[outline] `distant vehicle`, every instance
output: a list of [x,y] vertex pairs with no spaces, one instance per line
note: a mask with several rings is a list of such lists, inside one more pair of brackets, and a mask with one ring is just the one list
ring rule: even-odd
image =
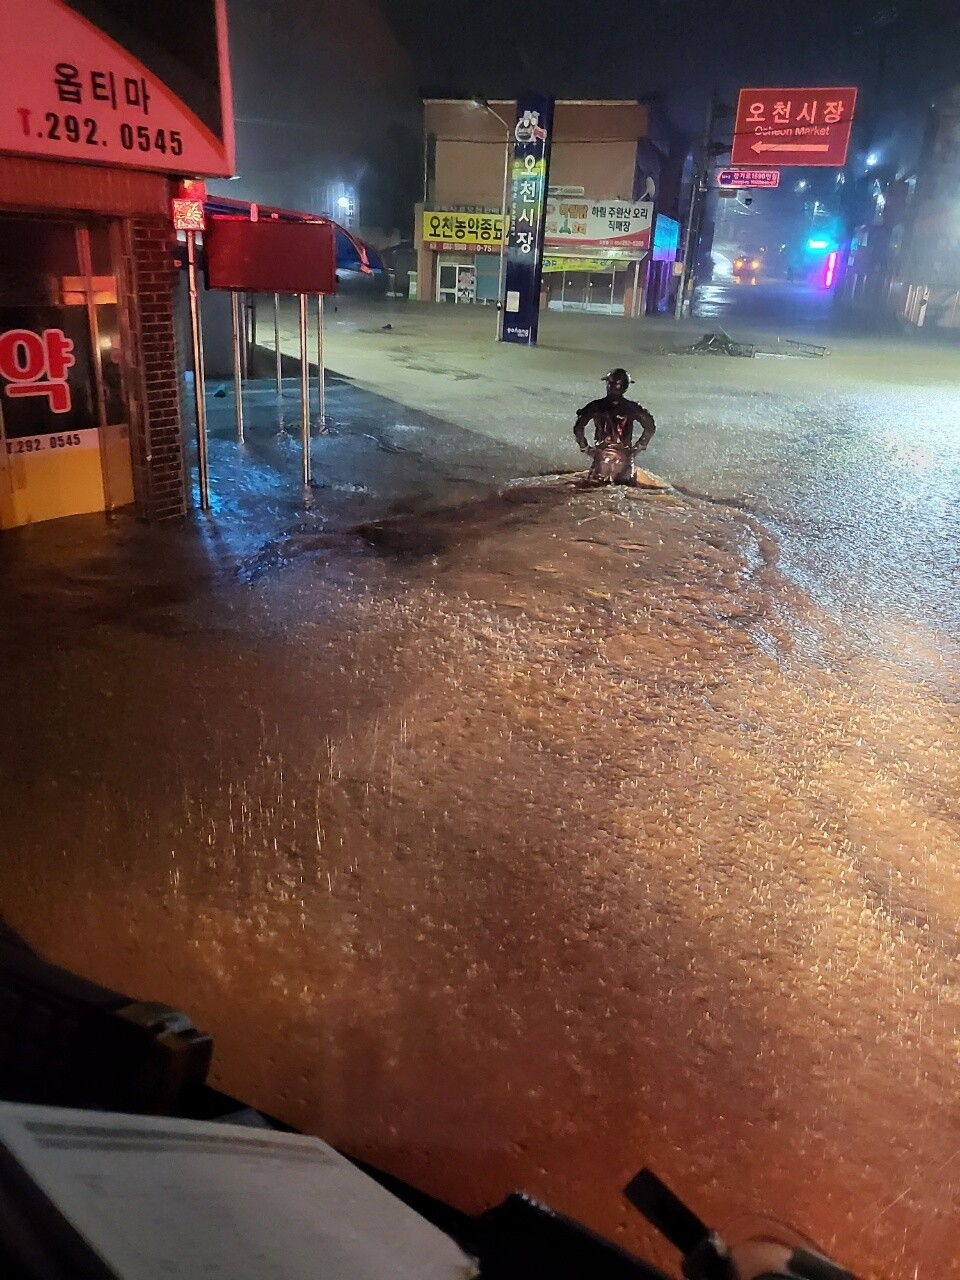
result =
[[759,255],[743,254],[735,258],[733,264],[733,276],[739,282],[749,279],[754,285],[763,266],[763,258]]

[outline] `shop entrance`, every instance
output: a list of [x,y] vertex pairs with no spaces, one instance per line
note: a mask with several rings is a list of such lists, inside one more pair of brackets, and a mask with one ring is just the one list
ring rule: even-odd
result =
[[133,502],[126,361],[129,344],[124,304],[116,265],[120,260],[119,225],[0,213],[0,528],[122,506]]
[[453,259],[441,259],[438,265],[437,282],[437,302],[472,303],[476,298],[476,271],[474,263]]
[[548,305],[551,310],[571,311],[632,316],[638,313],[640,292],[643,282],[641,267],[642,258],[612,260],[608,259],[546,256],[544,281],[548,282]]

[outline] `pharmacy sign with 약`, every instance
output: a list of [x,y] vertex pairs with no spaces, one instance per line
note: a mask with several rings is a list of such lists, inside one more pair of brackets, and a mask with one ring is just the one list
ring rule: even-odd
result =
[[813,166],[842,167],[846,161],[857,97],[856,87],[834,88],[770,88],[742,89],[739,95],[731,156],[731,166]]

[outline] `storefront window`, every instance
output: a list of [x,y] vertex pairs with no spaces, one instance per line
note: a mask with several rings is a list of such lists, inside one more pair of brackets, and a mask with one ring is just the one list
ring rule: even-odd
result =
[[0,220],[0,378],[4,432],[8,441],[25,440],[53,433],[69,433],[97,426],[98,416],[94,387],[92,347],[85,301],[71,286],[82,274],[77,231],[72,224],[6,216]]
[[0,487],[0,527],[123,505],[132,501],[132,472],[125,387],[123,329],[109,224],[0,214],[0,435],[4,473]]

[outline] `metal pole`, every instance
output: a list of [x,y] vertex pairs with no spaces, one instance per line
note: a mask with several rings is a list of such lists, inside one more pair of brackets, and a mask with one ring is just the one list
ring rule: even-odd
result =
[[240,314],[243,319],[242,329],[243,339],[241,350],[241,372],[244,379],[249,378],[249,362],[250,352],[256,345],[256,296],[244,293],[240,293]]
[[207,445],[207,427],[205,397],[205,380],[199,298],[197,287],[196,260],[196,232],[187,230],[186,235],[189,301],[194,379],[195,408],[200,506],[203,511],[209,510],[209,471]]
[[675,305],[675,320],[682,317],[688,284],[693,274],[696,252],[696,240],[693,229],[695,221],[699,227],[700,220],[698,207],[701,195],[706,193],[710,159],[710,148],[712,137],[715,94],[711,93],[707,109],[701,155],[695,162],[692,178],[689,209],[684,234],[682,259],[683,269],[679,281]]
[[278,397],[282,395],[281,351],[280,347],[279,324],[279,294],[274,293],[274,328],[275,350],[276,374],[276,392]]
[[301,433],[303,460],[303,487],[309,487],[311,480],[310,434],[309,378],[307,343],[307,295],[300,293],[299,298],[300,363],[301,369]]
[[505,258],[507,245],[508,193],[510,161],[511,157],[511,135],[508,127],[505,144],[503,182],[501,212],[501,243],[499,259],[497,306],[496,311],[496,340],[502,340],[505,273]]
[[243,398],[242,355],[241,334],[241,306],[239,294],[235,290],[231,294],[231,313],[233,344],[235,408],[235,417],[238,443],[244,443]]
[[325,424],[325,379],[324,356],[324,295],[319,294],[317,300],[318,304],[317,315],[317,350],[318,372],[318,401],[319,423],[321,427]]
[[639,299],[639,280],[640,260],[636,258],[635,262],[633,294],[631,313],[631,318],[636,318],[639,313],[638,305]]

